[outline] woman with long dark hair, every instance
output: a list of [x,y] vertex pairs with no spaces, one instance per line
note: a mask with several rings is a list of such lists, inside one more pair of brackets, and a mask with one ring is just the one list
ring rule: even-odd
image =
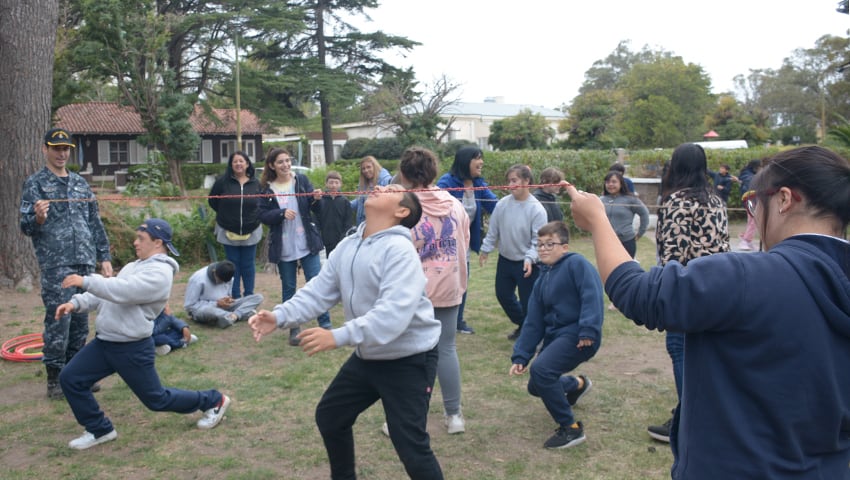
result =
[[[674,151],[662,182],[662,200],[658,212],[658,221],[656,231],[657,256],[661,267],[673,261],[686,266],[692,259],[729,251],[728,221],[725,204],[714,192],[709,180],[705,151],[700,145],[688,143],[679,146]],[[683,333],[667,331],[666,336],[666,347],[672,361],[677,397],[681,400],[685,352]],[[673,421],[671,417],[666,423],[647,427],[649,435],[657,440],[669,442]],[[733,281],[734,277],[727,280]]]
[[224,246],[226,258],[236,265],[231,296],[233,300],[254,294],[257,245],[261,239],[263,232],[258,213],[260,185],[254,174],[254,168],[249,156],[241,151],[236,151],[229,156],[227,169],[223,175],[218,178],[210,190],[208,204],[216,213],[215,237]]
[[[264,194],[270,195],[260,203],[260,220],[270,227],[268,262],[277,264],[282,286],[282,301],[285,302],[295,295],[297,282],[297,268],[300,261],[307,282],[318,274],[321,267],[319,252],[324,248],[319,230],[313,215],[318,213],[319,203],[313,196],[314,189],[310,181],[305,175],[291,171],[291,155],[283,148],[274,148],[267,154],[261,182]],[[319,316],[317,320],[320,327],[331,329],[330,315],[326,312]],[[298,335],[300,327],[290,329],[289,344],[295,346],[299,345]]]
[[[469,250],[479,254],[482,241],[482,235],[483,215],[484,211],[492,214],[498,198],[488,187],[482,176],[484,162],[482,149],[474,146],[467,146],[459,149],[456,153],[449,173],[444,174],[437,182],[437,187],[446,189],[462,203],[470,219]],[[459,307],[457,321],[457,332],[463,334],[475,334],[474,330],[464,319],[464,312],[467,295],[465,292],[462,301]],[[470,257],[467,253],[467,263]]]

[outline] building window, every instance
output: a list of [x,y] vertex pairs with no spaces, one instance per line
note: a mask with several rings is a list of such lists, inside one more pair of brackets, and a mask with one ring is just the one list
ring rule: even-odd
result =
[[129,141],[109,141],[109,164],[116,165],[129,165]]
[[[227,163],[230,155],[236,151],[236,140],[223,140],[221,143],[221,163]],[[255,144],[255,140],[247,140],[243,139],[241,151],[248,155],[252,163],[257,161],[255,154],[256,149]]]

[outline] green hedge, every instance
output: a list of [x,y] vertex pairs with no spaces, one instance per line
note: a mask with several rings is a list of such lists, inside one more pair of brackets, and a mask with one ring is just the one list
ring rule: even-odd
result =
[[[175,244],[181,253],[180,263],[201,264],[209,261],[208,244],[217,249],[219,258],[223,258],[221,248],[213,238],[214,216],[212,212],[203,220],[198,213],[198,207],[207,203],[203,200],[191,202],[181,209],[185,213],[169,213],[176,208],[155,201],[142,209],[133,211],[120,204],[101,202],[102,215],[108,232],[116,265],[120,266],[136,258],[132,244],[135,234],[135,229],[146,216],[156,216],[167,219],[175,229]],[[510,166],[518,163],[530,166],[535,175],[535,183],[540,171],[552,165],[559,168],[565,173],[565,178],[580,189],[601,194],[604,187],[603,179],[611,164],[616,161],[616,154],[610,151],[538,150],[522,150],[505,152],[484,152],[484,177],[499,197],[506,195],[508,191],[495,188],[506,184],[505,173]],[[784,148],[757,148],[730,150],[706,150],[709,168],[716,171],[721,164],[729,164],[735,176],[749,161],[774,155]],[[625,158],[628,177],[659,177],[662,165],[670,158],[673,149],[632,151]],[[324,188],[325,174],[331,169],[339,172],[343,178],[343,191],[356,191],[359,175],[359,159],[338,161],[328,167],[314,169],[307,174],[315,188]],[[183,166],[183,175],[189,189],[201,189],[205,175],[220,175],[224,169],[222,164],[191,164]],[[734,184],[729,203],[732,218],[742,219],[739,185]],[[378,161],[393,174],[397,173],[398,159]],[[450,170],[453,157],[441,158],[440,175]],[[847,159],[850,149],[832,148]],[[564,194],[564,211],[568,210]]]

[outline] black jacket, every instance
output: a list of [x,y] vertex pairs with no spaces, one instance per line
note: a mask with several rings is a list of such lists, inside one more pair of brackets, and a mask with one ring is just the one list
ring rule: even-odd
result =
[[231,198],[209,198],[208,203],[212,209],[216,211],[216,223],[224,229],[239,234],[251,234],[260,224],[258,207],[261,199],[257,196],[260,192],[260,185],[258,180],[252,176],[244,185],[240,185],[239,181],[230,176],[222,176],[217,179],[209,193],[210,197],[222,195],[235,195]]
[[[319,207],[319,202],[314,200],[312,195],[305,195],[314,191],[311,181],[303,174],[295,174],[295,192],[302,221],[305,229],[307,244],[311,254],[317,254],[324,248],[317,224],[313,217],[313,213],[318,215]],[[276,198],[270,194],[275,194],[270,187],[266,187],[261,193],[271,195],[267,197],[263,197],[259,207],[261,221],[270,227],[269,240],[269,255],[268,262],[277,264],[281,258],[282,237],[285,209],[280,208]]]

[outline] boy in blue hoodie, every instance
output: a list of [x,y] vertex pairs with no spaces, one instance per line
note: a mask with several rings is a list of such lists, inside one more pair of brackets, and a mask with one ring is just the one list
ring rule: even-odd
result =
[[[571,407],[591,388],[592,384],[586,376],[564,375],[595,355],[601,343],[603,316],[603,291],[600,277],[592,264],[579,254],[569,252],[569,228],[561,221],[552,221],[539,229],[537,247],[542,266],[540,276],[534,285],[528,305],[528,313],[519,337],[514,345],[510,375],[517,375],[529,371],[528,391],[531,395],[540,397],[549,413],[558,424],[555,434],[544,443],[544,448],[566,448],[585,442],[582,423],[575,420]],[[530,369],[528,365],[542,339],[542,347]]]
[[330,330],[313,328],[302,331],[298,336],[302,350],[309,355],[347,345],[355,349],[325,392],[317,407],[316,421],[328,454],[332,479],[356,478],[352,427],[360,413],[379,400],[383,404],[392,442],[409,476],[416,479],[443,479],[441,468],[431,448],[426,426],[430,399],[436,374],[438,356],[436,348],[442,325],[434,318],[432,305],[425,293],[426,279],[409,231],[421,218],[421,206],[415,194],[402,191],[398,184],[372,190],[365,202],[366,219],[354,232],[339,243],[319,273],[288,301],[275,307],[273,311],[262,310],[248,320],[257,341],[277,328],[291,329],[309,321],[338,303],[342,303],[346,321],[341,327]]

